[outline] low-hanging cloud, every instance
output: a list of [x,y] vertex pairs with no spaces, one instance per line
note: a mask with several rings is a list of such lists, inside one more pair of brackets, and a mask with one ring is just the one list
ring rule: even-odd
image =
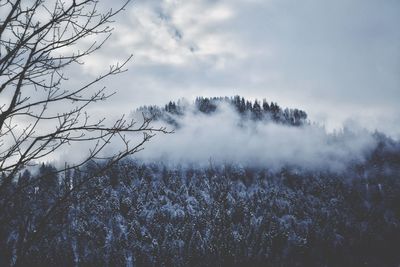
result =
[[287,165],[313,169],[321,169],[335,171],[344,170],[349,162],[362,162],[368,152],[377,145],[371,133],[350,123],[337,133],[327,133],[323,127],[312,124],[308,124],[301,127],[295,127],[269,122],[245,120],[228,105],[219,105],[217,111],[210,115],[188,110],[184,115],[175,118],[180,126],[176,129],[174,134],[158,136],[145,146],[144,150],[135,156],[141,160],[148,161],[161,161],[167,164],[196,164],[205,165],[211,162],[217,164],[231,163],[266,167],[272,169],[278,169]]

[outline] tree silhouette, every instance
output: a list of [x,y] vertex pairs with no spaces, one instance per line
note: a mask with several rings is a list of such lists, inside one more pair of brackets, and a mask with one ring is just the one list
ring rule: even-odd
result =
[[[0,20],[0,198],[0,224],[6,223],[10,218],[4,215],[5,208],[15,201],[25,188],[44,179],[58,175],[48,173],[25,182],[14,188],[15,177],[26,167],[37,164],[68,145],[85,143],[91,146],[88,155],[79,161],[53,172],[64,173],[83,165],[92,160],[102,161],[100,173],[125,157],[141,150],[144,143],[150,140],[156,132],[167,132],[165,128],[152,128],[150,119],[144,117],[142,122],[129,121],[123,116],[113,121],[108,121],[104,118],[96,119],[88,114],[88,107],[96,103],[105,101],[114,94],[99,84],[106,78],[124,72],[127,63],[131,57],[120,63],[110,66],[107,72],[101,74],[94,79],[77,85],[78,81],[68,82],[68,69],[83,63],[89,55],[100,49],[110,36],[114,17],[125,8],[129,0],[116,10],[100,11],[97,0],[50,1],[46,0],[0,0],[1,15]],[[80,189],[90,176],[64,191],[44,213],[40,221],[27,233],[17,254],[21,259],[32,242],[42,234],[48,221],[58,208],[65,203],[73,192]],[[121,144],[117,152],[104,156],[102,151],[111,145]],[[138,133],[143,135],[137,143],[130,143],[126,133]],[[19,261],[18,256],[15,263]]]

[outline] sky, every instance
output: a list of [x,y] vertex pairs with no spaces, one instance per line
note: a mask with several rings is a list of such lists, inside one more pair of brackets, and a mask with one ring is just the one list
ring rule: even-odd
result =
[[128,71],[107,81],[108,89],[117,91],[116,95],[103,106],[110,113],[127,113],[142,105],[162,105],[171,100],[182,98],[193,99],[197,96],[228,96],[239,95],[253,99],[267,99],[283,106],[300,108],[308,112],[310,120],[326,126],[328,130],[339,129],[348,121],[354,121],[370,130],[378,129],[396,138],[400,137],[400,33],[400,0],[338,0],[334,1],[306,0],[302,1],[290,0],[137,0],[130,3],[124,12],[116,18],[113,35],[100,51],[88,58],[76,75],[91,77],[107,69],[108,65],[134,54],[128,66]]

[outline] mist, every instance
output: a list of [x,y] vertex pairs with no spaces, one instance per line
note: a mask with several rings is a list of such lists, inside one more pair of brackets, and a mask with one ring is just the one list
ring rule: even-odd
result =
[[[376,141],[370,132],[357,125],[358,123],[349,121],[339,130],[328,133],[324,127],[316,124],[308,123],[299,127],[288,126],[267,121],[256,121],[243,119],[232,107],[223,103],[218,105],[216,112],[208,115],[199,112],[189,107],[183,116],[173,116],[179,126],[173,134],[157,136],[145,146],[144,150],[134,156],[146,162],[160,161],[166,164],[193,164],[197,165],[220,164],[242,164],[247,166],[264,167],[271,169],[279,169],[285,166],[301,167],[306,169],[317,170],[343,171],[351,163],[362,163],[369,152],[376,147]],[[161,126],[164,122],[155,122]]]

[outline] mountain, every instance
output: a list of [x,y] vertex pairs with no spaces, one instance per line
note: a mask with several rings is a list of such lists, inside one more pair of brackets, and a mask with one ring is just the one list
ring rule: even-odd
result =
[[[398,248],[400,241],[400,143],[381,133],[345,132],[341,135],[327,135],[319,130],[315,134],[305,112],[297,109],[283,109],[276,104],[251,102],[237,96],[232,98],[197,98],[193,104],[169,102],[165,107],[142,107],[137,110],[157,120],[179,126],[176,132],[179,141],[185,135],[179,135],[187,126],[179,125],[181,117],[191,113],[219,120],[218,113],[222,105],[228,105],[241,120],[249,121],[248,125],[279,128],[278,134],[268,137],[283,140],[273,149],[259,151],[255,158],[264,153],[273,159],[279,154],[302,159],[303,165],[293,165],[288,161],[274,169],[267,161],[260,160],[261,164],[250,162],[215,161],[211,159],[207,165],[195,164],[182,164],[185,158],[173,165],[160,161],[144,161],[137,157],[118,162],[106,171],[99,172],[102,168],[102,162],[90,162],[72,171],[60,172],[50,164],[41,164],[37,171],[25,170],[15,176],[7,195],[12,197],[8,203],[0,198],[2,208],[0,230],[0,266],[8,266],[14,261],[16,253],[23,251],[24,259],[21,266],[305,266],[398,266],[400,259]],[[210,141],[215,146],[223,140],[233,144],[235,153],[248,149],[248,142],[239,143],[237,136],[230,140],[227,135],[239,135],[238,131],[251,132],[249,139],[256,138],[253,130],[235,126],[234,130],[222,135],[222,139]],[[333,150],[346,161],[346,168],[339,171],[327,167],[334,159],[330,153]],[[307,159],[306,152],[313,149],[311,140],[322,137],[319,146],[329,145],[316,153],[317,157]],[[353,159],[358,140],[363,138],[371,139],[369,150],[359,146],[358,160]],[[297,147],[293,150],[286,150],[290,140],[304,143],[305,151]],[[60,199],[65,199],[51,217],[46,217],[50,208]],[[304,163],[326,157],[317,168],[308,168]],[[192,136],[193,131],[188,131],[190,142],[197,142],[201,135]],[[176,144],[173,143],[166,156],[176,153]],[[280,127],[295,134],[289,140]],[[263,134],[269,131],[260,131],[259,143],[267,141]],[[188,154],[196,153],[195,149],[186,149],[181,150]],[[160,152],[160,144],[155,144],[156,152]],[[202,132],[213,132],[213,126]],[[22,246],[24,239],[31,247]],[[210,147],[200,146],[206,153]],[[230,153],[225,149],[217,149],[222,153]],[[193,120],[191,124],[206,122]],[[28,233],[36,239],[27,239]]]
[[[175,167],[165,165],[161,162],[145,163],[132,159],[121,162],[105,173],[95,176],[79,190],[73,193],[70,202],[61,208],[46,227],[46,231],[26,254],[26,259],[30,266],[108,266],[396,266],[400,261],[398,246],[400,239],[400,145],[392,140],[377,136],[381,142],[363,164],[353,164],[346,172],[310,171],[287,167],[273,173],[268,167],[252,167],[227,163],[222,165]],[[25,190],[26,194],[12,206],[7,207],[3,216],[18,214],[24,218],[29,215],[32,220],[29,227],[36,227],[36,221],[51,204],[66,191],[95,174],[99,165],[90,163],[84,167],[71,173],[59,174],[50,165],[42,165],[37,174],[25,171],[16,184],[14,190]],[[0,225],[0,265],[7,266],[7,260],[13,257],[13,247],[17,246],[18,235],[26,221],[12,221],[8,224]],[[38,176],[46,176],[46,183],[36,183]]]

